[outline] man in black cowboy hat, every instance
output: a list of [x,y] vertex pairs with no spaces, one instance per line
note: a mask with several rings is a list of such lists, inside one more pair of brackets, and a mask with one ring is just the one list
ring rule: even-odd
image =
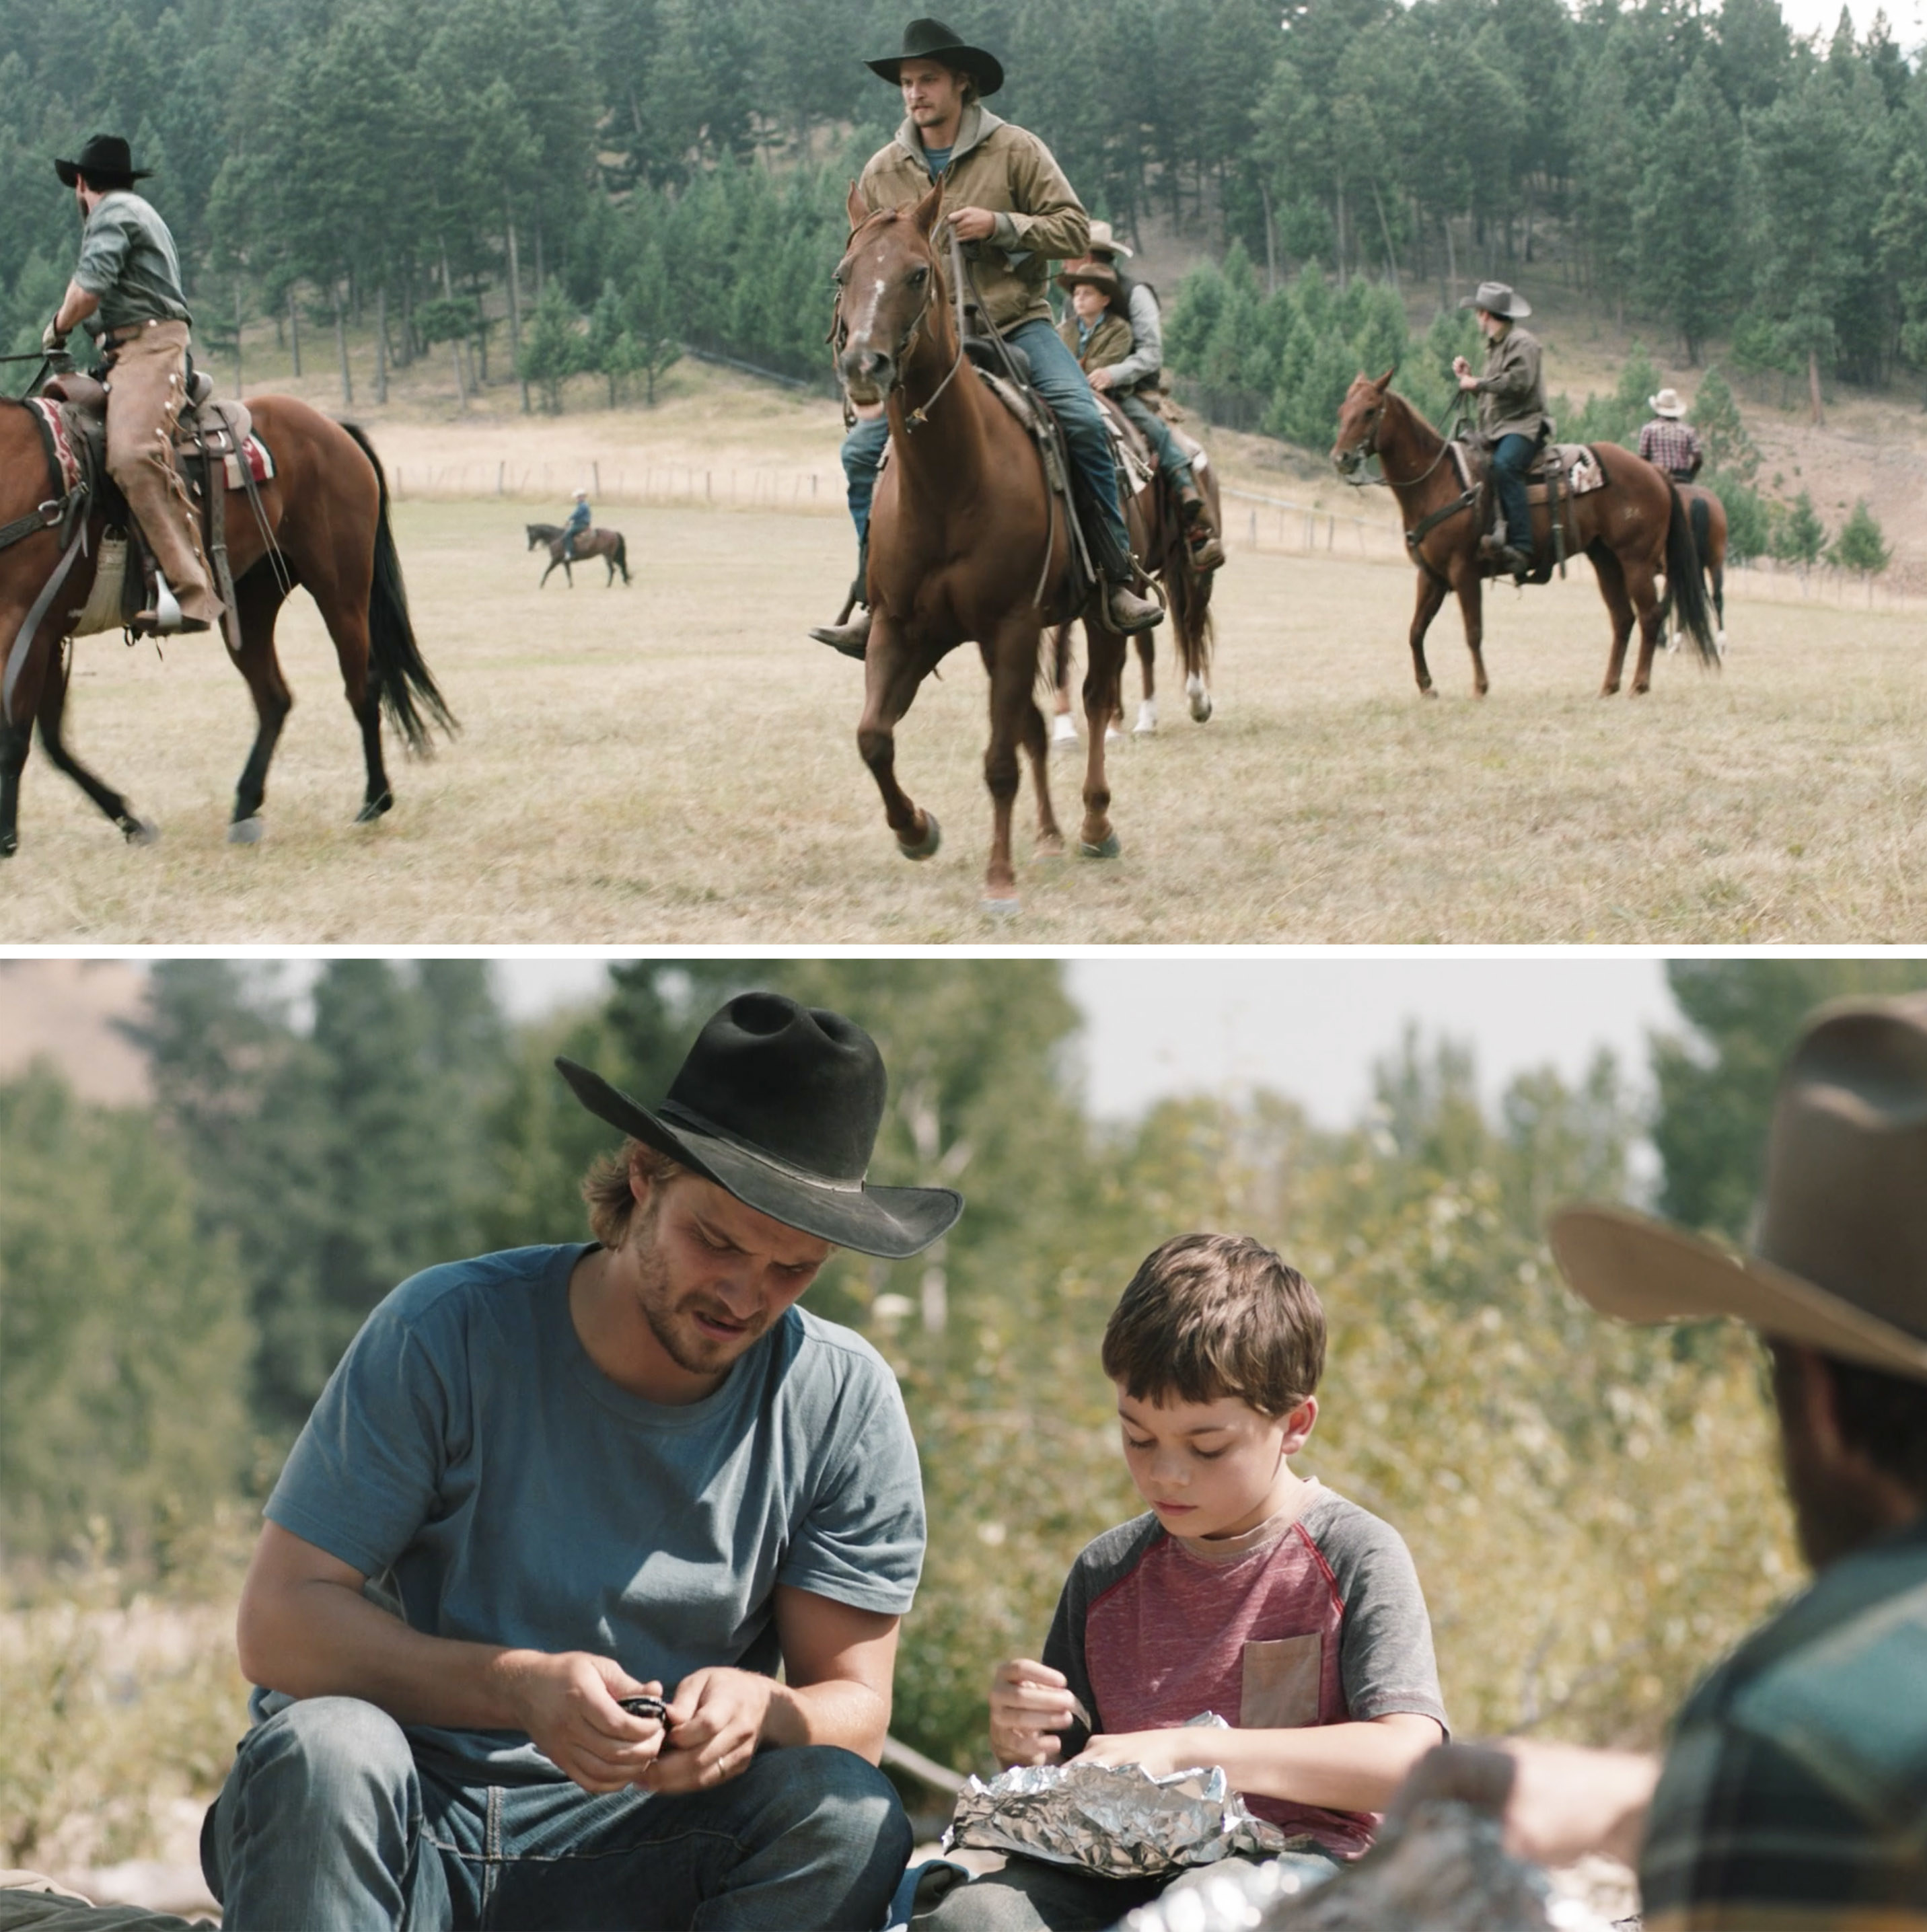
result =
[[164,584],[155,608],[138,614],[133,628],[151,632],[206,631],[219,622],[223,610],[203,553],[196,512],[172,459],[174,424],[185,401],[190,321],[173,238],[161,215],[133,187],[150,172],[134,168],[124,137],[95,134],[74,159],[54,161],[61,182],[72,189],[85,220],[79,262],[61,304],[42,338],[50,354],[61,350],[73,328],[83,324],[100,340],[109,374],[106,463],[152,550]]
[[230,1927],[870,1927],[878,1924],[911,1845],[902,1810],[876,1765],[887,1729],[896,1629],[918,1578],[925,1532],[916,1454],[893,1374],[865,1340],[795,1306],[834,1248],[907,1258],[952,1226],[963,1204],[950,1190],[878,1187],[865,1178],[886,1091],[875,1044],[846,1017],[749,992],[713,1016],[653,1111],[569,1060],[556,1063],[581,1102],[628,1138],[584,1183],[596,1242],[519,1250],[432,1268],[401,1286],[371,1315],[331,1378],[270,1498],[237,1622],[256,1720],[203,1831],[203,1864]]
[[1481,428],[1492,446],[1492,475],[1501,508],[1501,523],[1486,541],[1486,550],[1499,569],[1525,575],[1532,567],[1535,543],[1526,495],[1526,479],[1535,457],[1553,428],[1547,411],[1541,370],[1542,350],[1538,339],[1518,324],[1532,312],[1529,304],[1506,285],[1487,281],[1459,306],[1474,308],[1489,346],[1484,372],[1475,376],[1464,357],[1454,358],[1453,370],[1462,392],[1478,394]]
[[[1737,1259],[1692,1234],[1619,1208],[1574,1207],[1553,1216],[1552,1249],[1569,1284],[1603,1312],[1638,1322],[1737,1316],[1766,1338],[1785,1480],[1814,1584],[1741,1645],[1694,1693],[1678,1717],[1665,1760],[1526,1742],[1508,1744],[1507,1834],[1517,1850],[1549,1864],[1601,1847],[1638,1862],[1646,1932],[1919,1932],[1927,1927],[1927,996],[1831,1005],[1814,1016],[1781,1077],[1751,1252]],[[1453,1772],[1484,1768],[1436,1753],[1414,1776],[1449,1790]]]
[[[1003,86],[1001,64],[937,20],[920,17],[906,27],[901,54],[866,62],[873,72],[901,89],[906,116],[895,137],[866,165],[857,190],[872,212],[914,205],[942,182],[941,218],[961,242],[989,323],[1028,356],[1034,385],[1060,420],[1076,478],[1082,519],[1105,588],[1106,615],[1114,629],[1135,632],[1161,622],[1163,605],[1132,588],[1136,575],[1118,496],[1111,436],[1084,374],[1057,337],[1046,290],[1049,261],[1079,256],[1089,233],[1086,212],[1044,142],[985,110],[981,101]],[[860,414],[842,447],[850,506],[860,539],[859,568],[852,597],[860,601],[865,586],[869,506],[888,436],[887,419],[879,412]],[[849,622],[813,628],[810,634],[851,656],[863,656],[871,620],[866,608]]]

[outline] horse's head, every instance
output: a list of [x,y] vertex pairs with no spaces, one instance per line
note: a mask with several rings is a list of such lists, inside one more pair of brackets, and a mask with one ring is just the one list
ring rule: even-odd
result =
[[532,551],[545,538],[542,526],[536,524],[524,526],[527,540],[527,548]]
[[931,238],[941,203],[941,187],[935,185],[913,208],[870,214],[853,186],[848,205],[853,232],[835,274],[839,318],[832,336],[839,344],[837,367],[851,401],[863,405],[881,402],[900,380],[916,336],[935,302],[941,304],[942,286],[937,256]]
[[1375,381],[1361,373],[1354,380],[1341,405],[1331,458],[1341,474],[1350,478],[1359,472],[1367,459],[1378,454],[1378,440],[1390,396],[1389,386],[1394,370],[1388,369],[1384,376]]

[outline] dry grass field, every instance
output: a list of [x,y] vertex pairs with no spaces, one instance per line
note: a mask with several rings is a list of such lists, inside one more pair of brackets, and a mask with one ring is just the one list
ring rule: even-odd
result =
[[[594,568],[538,593],[518,503],[404,502],[397,526],[423,646],[466,728],[431,764],[395,763],[397,810],[374,828],[353,827],[360,761],[326,641],[305,598],[283,625],[284,656],[298,701],[274,770],[262,845],[230,848],[224,826],[252,726],[245,690],[216,646],[82,640],[70,720],[75,747],[164,827],[160,845],[134,850],[37,754],[24,781],[21,852],[0,874],[0,944],[1073,944],[1101,942],[1873,943],[1927,939],[1927,673],[1917,611],[1735,599],[1724,674],[1662,658],[1651,697],[1600,700],[1605,615],[1584,564],[1562,586],[1490,599],[1487,646],[1493,694],[1475,703],[1454,616],[1434,628],[1435,703],[1415,694],[1403,640],[1412,582],[1403,566],[1253,551],[1240,529],[1221,585],[1217,716],[1194,727],[1169,682],[1160,735],[1118,748],[1112,771],[1121,860],[1028,865],[1021,916],[994,924],[979,908],[989,814],[980,777],[985,680],[973,654],[927,688],[899,734],[899,772],[945,828],[941,854],[920,866],[898,857],[854,745],[859,674],[803,634],[837,604],[850,562],[848,526],[831,516],[636,507],[621,512],[638,581],[605,591]],[[1058,811],[1073,826],[1079,764],[1059,757],[1052,772]]]

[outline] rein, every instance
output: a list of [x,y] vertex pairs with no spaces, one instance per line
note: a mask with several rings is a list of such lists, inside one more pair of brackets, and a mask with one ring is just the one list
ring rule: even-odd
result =
[[[928,422],[930,412],[965,362],[963,287],[964,268],[959,239],[953,226],[950,230],[952,288],[955,302],[957,350],[953,364],[935,391],[923,404],[905,416],[905,433],[908,436]],[[908,361],[911,343],[929,311],[934,289],[917,318],[899,361],[899,372]]]

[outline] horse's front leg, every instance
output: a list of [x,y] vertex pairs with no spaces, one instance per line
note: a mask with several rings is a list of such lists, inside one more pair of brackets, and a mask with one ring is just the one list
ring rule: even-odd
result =
[[[993,825],[991,851],[986,871],[984,903],[986,911],[1007,914],[1017,910],[1019,901],[1011,854],[1013,812],[1019,781],[1018,748],[1035,722],[1040,745],[1041,727],[1033,694],[1041,644],[1041,630],[1034,615],[1024,611],[1005,616],[983,650],[989,678],[989,703],[990,735],[985,758],[985,779],[992,801]],[[1041,809],[1049,814],[1047,796]]]
[[1422,569],[1418,572],[1417,600],[1409,638],[1417,685],[1423,696],[1436,698],[1437,694],[1431,680],[1424,653],[1424,640],[1427,630],[1441,606],[1448,587],[1444,581]]
[[1481,698],[1487,694],[1489,686],[1482,656],[1482,581],[1475,565],[1468,560],[1455,589],[1462,615],[1466,644],[1473,664],[1475,695]]
[[1143,692],[1139,710],[1133,729],[1133,735],[1139,736],[1155,734],[1157,722],[1154,670],[1155,632],[1148,631],[1136,634],[1134,640],[1142,670]]
[[1092,858],[1117,856],[1121,846],[1107,815],[1111,800],[1106,766],[1106,728],[1121,705],[1121,679],[1127,649],[1124,638],[1091,615],[1085,621],[1088,663],[1084,692],[1088,742],[1084,796],[1085,814],[1080,832],[1079,855]]
[[917,808],[898,783],[894,770],[894,729],[911,707],[923,674],[923,659],[897,620],[881,610],[875,614],[865,658],[866,698],[857,735],[860,754],[880,789],[887,821],[905,858],[927,860],[940,849],[941,830],[935,815]]
[[[128,844],[153,844],[160,836],[158,826],[134,813],[123,796],[103,782],[71,754],[63,742],[62,724],[69,678],[63,650],[56,644],[38,706],[38,718],[43,746],[54,766],[69,777],[120,830]],[[12,827],[12,813],[0,800],[7,828]],[[20,766],[14,766],[13,776],[17,783]],[[19,735],[23,741],[28,734],[23,728]],[[0,845],[0,850],[11,850],[11,846]]]
[[1050,740],[1042,710],[1033,700],[1022,719],[1023,741],[1032,770],[1037,807],[1037,856],[1040,858],[1061,858],[1065,850],[1060,826],[1055,818],[1048,784],[1048,766]]
[[539,589],[545,586],[547,581],[560,560],[552,557],[539,582]]

